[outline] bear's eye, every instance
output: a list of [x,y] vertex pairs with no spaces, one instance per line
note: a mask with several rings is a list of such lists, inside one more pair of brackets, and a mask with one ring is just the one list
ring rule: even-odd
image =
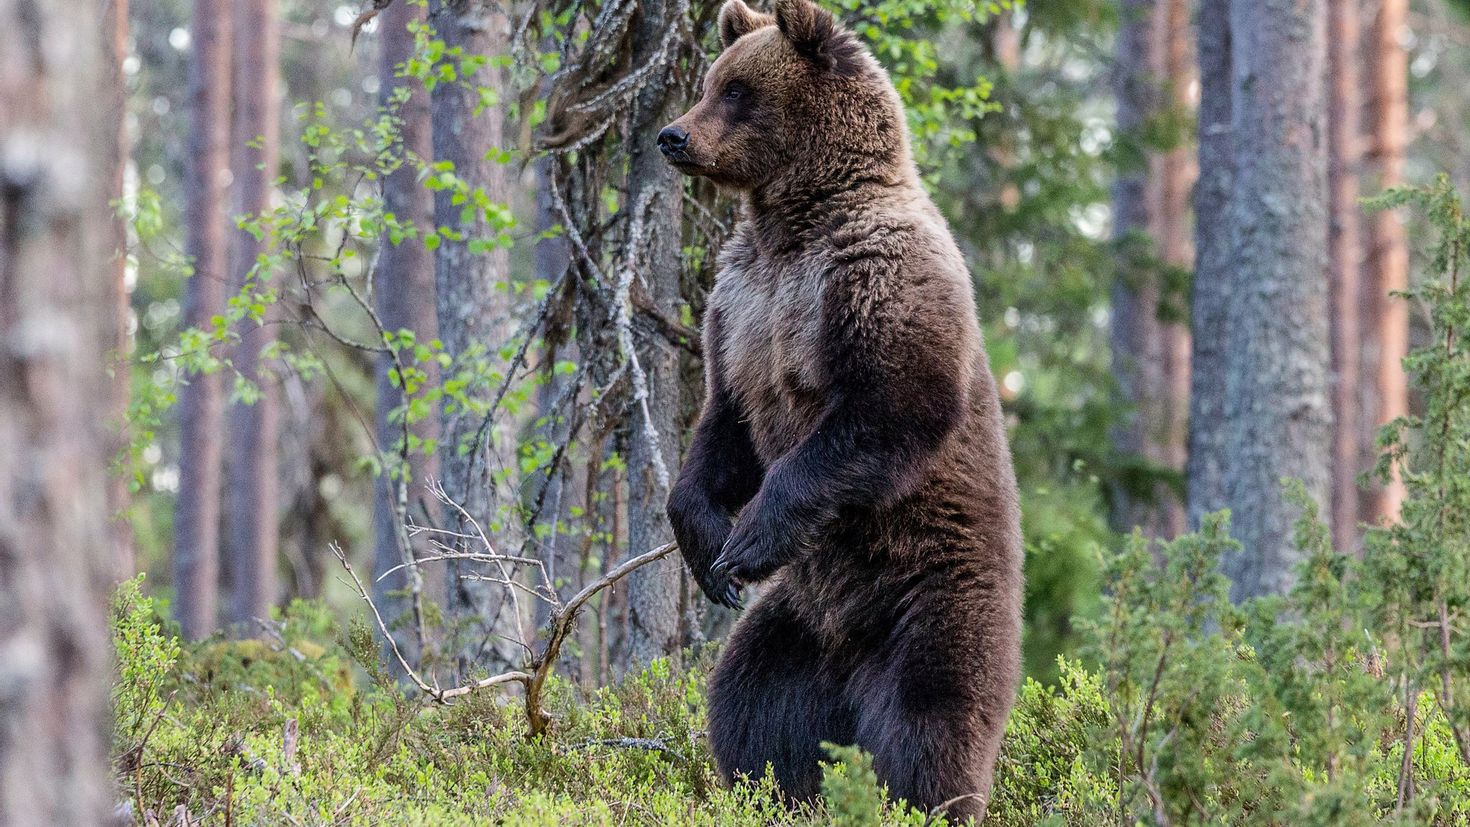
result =
[[723,100],[731,102],[739,101],[748,94],[748,88],[742,83],[736,81],[726,85],[722,94]]

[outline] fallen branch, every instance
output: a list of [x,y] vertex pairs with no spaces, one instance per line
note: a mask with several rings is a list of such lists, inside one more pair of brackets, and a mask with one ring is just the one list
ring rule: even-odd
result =
[[[561,647],[574,628],[580,609],[594,597],[638,569],[667,556],[678,547],[673,543],[667,543],[625,561],[586,586],[563,604],[556,598],[554,589],[534,593],[553,607],[543,627],[547,643],[538,654],[533,654],[525,668],[497,674],[467,685],[445,689],[426,682],[410,664],[399,648],[375,602],[339,545],[331,544],[330,549],[349,577],[360,599],[367,604],[379,631],[405,675],[430,702],[443,704],[483,689],[515,683],[525,688],[525,711],[529,738],[544,733],[552,719],[542,704],[542,692],[547,679],[555,667]],[[503,561],[503,556],[479,555],[495,562]],[[444,555],[434,559],[451,559],[452,555]]]

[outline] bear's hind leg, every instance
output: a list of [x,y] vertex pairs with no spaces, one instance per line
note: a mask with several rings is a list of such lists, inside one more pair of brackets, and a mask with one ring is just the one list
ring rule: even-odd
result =
[[782,594],[774,593],[759,601],[735,629],[709,682],[709,742],[721,775],[728,782],[762,778],[769,763],[783,795],[792,800],[807,801],[819,794],[821,774],[819,762],[826,757],[820,746],[821,742],[852,743],[853,719],[836,687],[822,669],[823,656],[817,640],[782,600]]
[[[957,824],[972,816],[977,822],[985,815],[995,762],[1011,704],[1013,667],[982,654],[996,649],[993,641],[966,640],[967,634],[944,633],[939,627],[910,616],[891,639],[890,649],[857,674],[850,688],[858,708],[856,743],[873,754],[875,771],[893,799],[903,799],[923,811],[943,805],[949,817]],[[974,626],[960,627],[973,634]]]

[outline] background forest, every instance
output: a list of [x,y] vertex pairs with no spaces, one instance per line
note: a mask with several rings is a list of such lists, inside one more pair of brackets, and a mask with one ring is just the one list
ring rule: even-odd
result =
[[[737,613],[704,600],[673,547],[663,507],[703,396],[699,320],[737,203],[664,164],[652,137],[691,103],[717,48],[715,3],[680,0],[371,0],[363,5],[287,0],[116,0],[61,5],[0,0],[0,456],[0,823],[927,824],[938,818],[885,800],[862,753],[836,747],[820,806],[787,812],[765,790],[720,788],[703,745],[703,673]],[[919,168],[966,254],[1021,483],[1026,555],[1025,671],[987,818],[994,823],[1465,823],[1470,795],[1470,361],[1464,344],[1470,231],[1455,194],[1470,186],[1470,6],[1461,0],[1028,0],[829,0],[890,72],[906,104]]]

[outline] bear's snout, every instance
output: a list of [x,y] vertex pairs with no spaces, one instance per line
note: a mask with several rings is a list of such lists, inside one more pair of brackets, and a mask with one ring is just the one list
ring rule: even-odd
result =
[[657,137],[658,146],[663,153],[671,158],[683,154],[687,149],[689,142],[689,132],[683,128],[676,125],[672,125],[662,128]]

